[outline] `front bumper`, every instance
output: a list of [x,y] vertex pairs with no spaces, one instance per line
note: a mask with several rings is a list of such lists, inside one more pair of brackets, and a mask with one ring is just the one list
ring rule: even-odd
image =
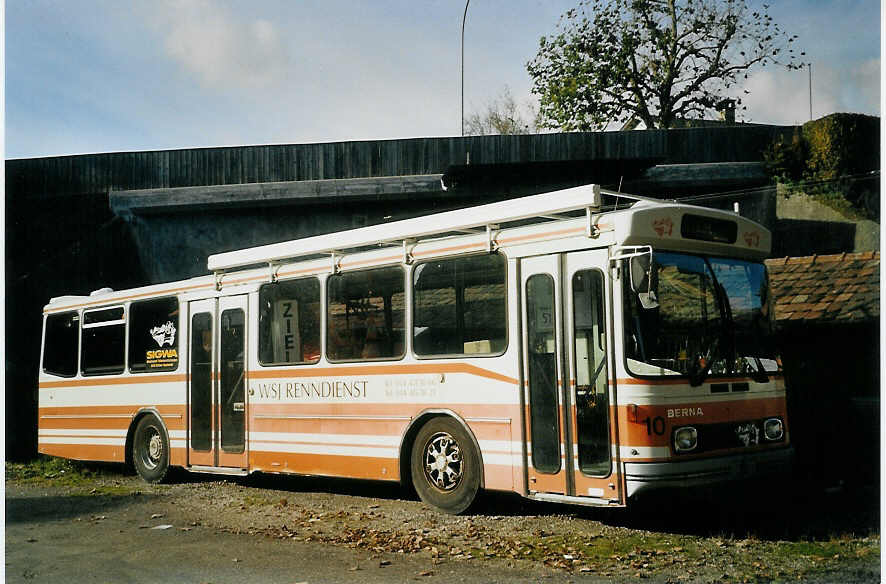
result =
[[773,476],[790,474],[795,451],[791,447],[751,453],[744,453],[701,459],[656,463],[624,463],[627,494],[629,498],[641,493],[668,488],[682,488],[758,479]]

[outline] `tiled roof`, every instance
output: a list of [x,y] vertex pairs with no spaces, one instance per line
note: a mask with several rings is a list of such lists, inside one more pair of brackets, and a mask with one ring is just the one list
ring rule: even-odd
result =
[[879,298],[880,252],[869,252],[799,257],[790,257],[767,260],[773,297],[775,301],[775,316],[780,325],[790,321],[853,323],[874,321],[879,318]]

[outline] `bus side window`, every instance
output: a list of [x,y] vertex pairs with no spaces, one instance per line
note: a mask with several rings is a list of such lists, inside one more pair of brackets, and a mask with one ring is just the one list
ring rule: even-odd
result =
[[389,267],[336,274],[329,277],[327,289],[327,356],[331,361],[386,359],[399,359],[404,355],[405,299],[404,287],[405,273],[401,267]]
[[125,311],[123,306],[112,307],[88,311],[84,311],[82,329],[81,366],[84,375],[102,375],[122,373],[124,369],[125,353]]
[[76,375],[78,366],[78,347],[80,318],[77,312],[66,312],[48,315],[46,319],[43,358],[43,371],[55,375],[71,377]]
[[129,367],[131,372],[169,371],[177,369],[179,361],[177,348],[178,343],[179,305],[176,297],[158,299],[135,302],[130,305],[129,348]]
[[259,319],[259,359],[262,365],[316,363],[320,356],[320,282],[315,278],[310,278],[262,285],[259,295],[260,312]]
[[506,286],[506,263],[504,257],[498,253],[431,261],[417,265],[413,271],[414,306],[413,335],[415,353],[420,356],[483,355],[495,355],[503,352],[507,345]]

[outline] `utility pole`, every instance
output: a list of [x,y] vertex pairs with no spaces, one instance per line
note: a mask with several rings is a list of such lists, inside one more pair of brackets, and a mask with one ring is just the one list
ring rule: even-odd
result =
[[461,135],[464,136],[464,34],[466,17],[470,0],[467,0],[464,11],[461,32],[461,110]]

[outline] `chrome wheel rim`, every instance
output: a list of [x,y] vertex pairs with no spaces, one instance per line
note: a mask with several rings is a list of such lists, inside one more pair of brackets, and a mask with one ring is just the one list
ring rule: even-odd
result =
[[144,445],[142,452],[141,460],[144,466],[148,469],[154,469],[158,466],[163,455],[164,448],[162,438],[156,427],[151,427],[146,430],[144,438]]
[[425,477],[430,485],[444,492],[453,491],[460,483],[463,476],[464,466],[460,448],[457,442],[448,432],[437,432],[426,442],[424,457],[424,471]]

